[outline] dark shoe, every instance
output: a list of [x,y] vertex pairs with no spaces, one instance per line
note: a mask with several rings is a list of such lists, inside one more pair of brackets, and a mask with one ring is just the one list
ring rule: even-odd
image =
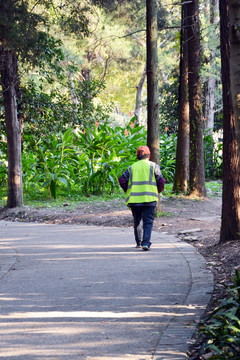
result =
[[146,246],[142,246],[142,250],[145,251],[149,251],[150,249],[150,247],[149,247],[145,245]]

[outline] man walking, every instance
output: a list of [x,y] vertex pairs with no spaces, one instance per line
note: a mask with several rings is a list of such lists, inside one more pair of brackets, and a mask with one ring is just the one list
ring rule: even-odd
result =
[[[158,201],[158,193],[162,192],[166,181],[162,176],[159,165],[150,161],[150,149],[146,146],[140,146],[137,151],[137,161],[126,170],[119,179],[119,183],[126,194],[126,202],[129,208],[131,209],[134,221],[134,232],[137,249],[141,247],[145,251],[149,250],[151,245],[151,236],[155,213],[155,209]],[[143,231],[142,238],[140,229],[141,225],[142,220]]]

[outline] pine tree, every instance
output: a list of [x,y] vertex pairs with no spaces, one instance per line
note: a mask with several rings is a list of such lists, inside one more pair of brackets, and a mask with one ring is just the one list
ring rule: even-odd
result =
[[189,99],[190,121],[190,156],[189,161],[190,175],[189,180],[190,194],[196,196],[206,196],[205,181],[204,156],[203,151],[203,122],[201,110],[202,106],[201,77],[200,73],[201,69],[201,54],[200,35],[199,12],[199,4],[198,0],[196,0],[187,4],[188,11],[187,15],[188,21],[188,65],[189,75],[188,79],[189,87]]
[[186,4],[184,0],[182,0],[182,12],[180,42],[180,64],[179,87],[179,94],[178,99],[179,103],[178,108],[178,134],[176,156],[176,163],[174,181],[174,185],[173,190],[178,193],[180,192],[187,193],[188,181],[189,159],[189,113],[188,90],[188,38],[187,17],[187,9]]
[[[22,63],[29,63],[43,67],[46,62],[54,67],[56,63],[53,58],[62,58],[62,52],[58,48],[59,42],[54,39],[48,32],[39,30],[40,25],[47,27],[49,18],[47,14],[40,15],[34,12],[37,1],[34,6],[30,1],[6,0],[0,0],[0,68],[2,92],[3,97],[8,148],[8,197],[7,206],[11,208],[22,205],[23,201],[21,164],[21,125],[18,116],[18,108],[20,100],[18,69],[18,62],[20,58]],[[78,12],[77,1],[74,5],[70,4],[70,14],[69,18],[65,13],[60,18],[59,26],[64,26],[67,31],[77,31],[87,32],[86,23],[83,16]],[[43,9],[52,5],[49,1],[41,1],[42,10]]]
[[147,109],[148,113],[147,126],[147,143],[151,151],[151,160],[159,164],[159,103],[158,80],[158,55],[157,40],[158,36],[157,27],[157,4],[156,0],[149,0],[146,5],[147,17],[147,81]]
[[230,61],[229,56],[230,52],[229,23],[229,0],[222,0],[219,2],[220,12],[220,24],[221,46],[222,77],[223,91],[223,181],[222,204],[222,213],[221,226],[220,241],[224,242],[226,241],[240,239],[240,215],[239,211],[240,203],[240,172],[235,127],[235,120],[231,95],[230,90]]
[[240,4],[239,0],[229,0],[229,14],[230,46],[230,65],[231,91],[233,104],[233,108],[235,117],[236,133],[238,148],[239,158],[240,156],[240,74],[239,76],[240,70],[239,58],[240,42]]

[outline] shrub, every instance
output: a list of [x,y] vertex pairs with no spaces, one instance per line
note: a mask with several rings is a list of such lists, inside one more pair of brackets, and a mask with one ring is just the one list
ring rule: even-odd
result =
[[52,197],[56,200],[57,194],[57,189],[62,185],[70,187],[74,177],[74,169],[77,163],[74,156],[75,152],[73,148],[73,138],[72,129],[68,129],[64,134],[51,134],[47,137],[44,137],[40,139],[33,152],[24,152],[22,159],[23,163],[23,176],[25,189],[30,186],[47,186]]
[[176,152],[177,136],[174,134],[168,135],[163,133],[160,137],[160,159],[161,171],[167,182],[172,182],[174,177],[175,170]]
[[205,174],[207,179],[218,179],[222,178],[223,153],[223,144],[221,135],[217,132],[212,135],[207,135],[207,133],[204,137],[204,152],[205,170]]
[[222,300],[220,305],[206,318],[204,323],[200,327],[200,335],[204,335],[204,340],[201,351],[201,355],[212,350],[213,355],[211,359],[223,360],[228,359],[235,360],[239,359],[240,347],[240,272],[237,270],[233,279],[233,285],[227,288],[228,295],[227,299]]
[[133,122],[130,122],[126,129],[119,126],[112,128],[107,124],[96,124],[92,130],[88,127],[77,133],[78,138],[77,145],[79,153],[78,160],[79,175],[78,179],[81,184],[81,190],[84,195],[88,195],[92,194],[96,195],[113,192],[114,187],[118,186],[118,178],[124,170],[136,160],[135,156],[136,148],[146,142],[146,132],[143,127],[138,126],[133,126]]

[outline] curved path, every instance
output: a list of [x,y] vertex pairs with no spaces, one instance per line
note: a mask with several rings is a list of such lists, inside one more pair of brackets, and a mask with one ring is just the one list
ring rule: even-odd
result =
[[213,282],[212,275],[205,267],[205,260],[192,246],[166,234],[153,232],[152,237],[152,250],[147,252],[134,248],[133,229],[112,228],[74,225],[59,225],[15,223],[0,221],[0,360],[118,360],[122,359],[139,360],[181,360],[186,358],[186,351],[197,322],[206,307],[211,295]]

